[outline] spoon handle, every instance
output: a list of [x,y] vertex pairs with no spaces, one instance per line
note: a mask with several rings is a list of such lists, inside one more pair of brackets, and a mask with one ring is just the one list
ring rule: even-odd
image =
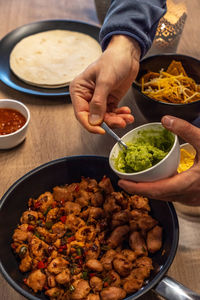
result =
[[119,145],[121,145],[127,149],[127,145],[123,142],[119,136],[116,135],[118,134],[114,134],[116,133],[112,130],[111,129],[104,121],[101,125],[102,128],[115,139],[121,144]]

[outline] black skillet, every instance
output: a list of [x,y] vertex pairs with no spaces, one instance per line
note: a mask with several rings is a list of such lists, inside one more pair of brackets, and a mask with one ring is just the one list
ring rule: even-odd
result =
[[[0,270],[7,281],[13,288],[27,298],[32,300],[45,299],[49,299],[42,293],[34,294],[23,282],[24,275],[18,270],[18,263],[10,247],[12,234],[19,221],[21,214],[27,207],[27,202],[30,197],[37,197],[42,193],[46,191],[51,191],[53,186],[69,183],[81,181],[81,176],[94,178],[98,181],[102,180],[103,175],[109,176],[115,188],[118,189],[117,184],[118,178],[112,171],[109,166],[108,159],[104,157],[90,156],[73,156],[63,158],[49,162],[33,170],[25,175],[12,185],[2,198],[0,205]],[[173,300],[177,299],[186,300],[200,299],[198,295],[189,290],[165,275],[167,271],[172,263],[176,253],[178,243],[179,231],[177,216],[174,208],[171,203],[151,200],[150,202],[153,216],[157,219],[164,230],[163,241],[163,247],[159,252],[152,256],[153,262],[155,268],[145,286],[137,292],[125,299],[127,300],[136,299],[151,289],[168,299]]]

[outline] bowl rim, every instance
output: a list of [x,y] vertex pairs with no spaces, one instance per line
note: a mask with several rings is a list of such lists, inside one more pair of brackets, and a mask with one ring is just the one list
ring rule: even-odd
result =
[[197,152],[194,146],[191,144],[187,142],[180,144],[180,150],[183,149],[189,151],[187,152],[191,152],[195,154],[195,156]]
[[[158,100],[151,98],[140,91],[138,84],[136,84],[137,80],[136,82],[137,77],[132,84],[132,88],[133,87],[143,96],[148,100],[152,100],[151,101],[159,104],[164,105],[174,106],[183,107],[187,105],[194,105],[194,104],[199,102],[200,100],[198,100],[188,103],[180,103],[182,104],[174,103],[169,103]],[[165,53],[161,54],[156,54],[143,58],[140,62],[140,68],[143,62],[144,63],[152,59],[160,57],[164,57],[168,56],[173,57],[182,57],[187,58],[192,60],[200,65],[200,60],[194,57],[188,55],[177,53]]]
[[[24,125],[22,127],[15,131],[11,133],[3,135],[0,135],[0,139],[10,137],[24,130],[25,127],[27,127],[30,121],[30,111],[26,105],[19,101],[14,99],[0,99],[0,109],[3,108],[7,108],[5,107],[1,107],[1,102],[6,101],[4,102],[10,103],[14,103],[18,105],[19,106],[23,107],[27,113],[27,117],[24,116],[23,113],[19,112],[26,118],[26,121]],[[15,110],[17,110],[18,111],[16,107]],[[11,109],[13,108],[8,108]]]
[[[170,155],[174,149],[178,141],[178,136],[172,132],[170,131],[169,131],[174,137],[174,141],[172,146],[170,150],[165,157],[156,164],[151,167],[141,171],[137,172],[130,173],[122,172],[118,171],[114,166],[112,157],[114,150],[114,149],[118,144],[118,142],[117,141],[111,150],[109,156],[109,160],[110,166],[115,173],[119,175],[134,176],[141,175],[149,172],[150,171],[151,171],[157,167],[167,159]],[[142,128],[147,126],[148,127],[152,125],[159,125],[165,129],[161,122],[149,122],[151,123],[146,123],[137,127],[136,127],[128,132],[121,138],[122,140],[128,135],[132,132],[142,129]]]

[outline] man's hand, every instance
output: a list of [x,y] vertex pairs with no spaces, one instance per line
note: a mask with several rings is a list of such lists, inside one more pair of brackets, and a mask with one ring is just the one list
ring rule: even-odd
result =
[[179,174],[177,174],[169,178],[153,182],[143,183],[137,183],[125,180],[119,180],[118,184],[122,188],[129,193],[139,194],[150,198],[155,199],[167,201],[177,201],[189,205],[200,206],[200,129],[183,120],[174,117],[166,116],[162,118],[162,122],[163,126],[179,136],[187,142],[191,144],[196,150],[196,156],[194,165],[188,170]]
[[104,130],[99,126],[104,120],[111,128],[124,128],[127,124],[132,123],[134,119],[129,108],[127,107],[118,107],[119,102],[126,93],[137,75],[139,68],[140,49],[137,43],[132,39],[128,37],[119,35],[120,36],[113,36],[106,50],[97,61],[92,64],[82,73],[73,80],[70,85],[70,90],[71,98],[74,109],[75,115],[79,122],[89,131],[95,133],[103,134]]

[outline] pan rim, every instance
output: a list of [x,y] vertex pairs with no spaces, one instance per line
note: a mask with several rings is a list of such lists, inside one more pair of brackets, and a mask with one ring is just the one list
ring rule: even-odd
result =
[[[173,236],[172,243],[169,255],[165,262],[158,273],[155,276],[147,285],[143,286],[140,290],[133,294],[125,298],[124,300],[131,300],[136,299],[146,293],[159,283],[161,279],[165,276],[172,263],[174,259],[176,254],[179,241],[179,227],[178,218],[172,202],[166,202],[166,204],[169,208],[173,223],[172,225],[173,229]],[[68,161],[86,158],[91,159],[96,159],[103,160],[108,162],[108,157],[103,156],[89,155],[76,155],[72,156],[67,156],[50,161],[43,164],[31,170],[22,176],[12,184],[2,197],[0,201],[0,212],[9,194],[23,181],[32,175],[48,167],[64,161]],[[33,300],[39,300],[41,299],[28,292],[19,286],[11,277],[6,271],[4,267],[0,257],[0,271],[3,276],[6,280],[15,290],[28,299]]]

